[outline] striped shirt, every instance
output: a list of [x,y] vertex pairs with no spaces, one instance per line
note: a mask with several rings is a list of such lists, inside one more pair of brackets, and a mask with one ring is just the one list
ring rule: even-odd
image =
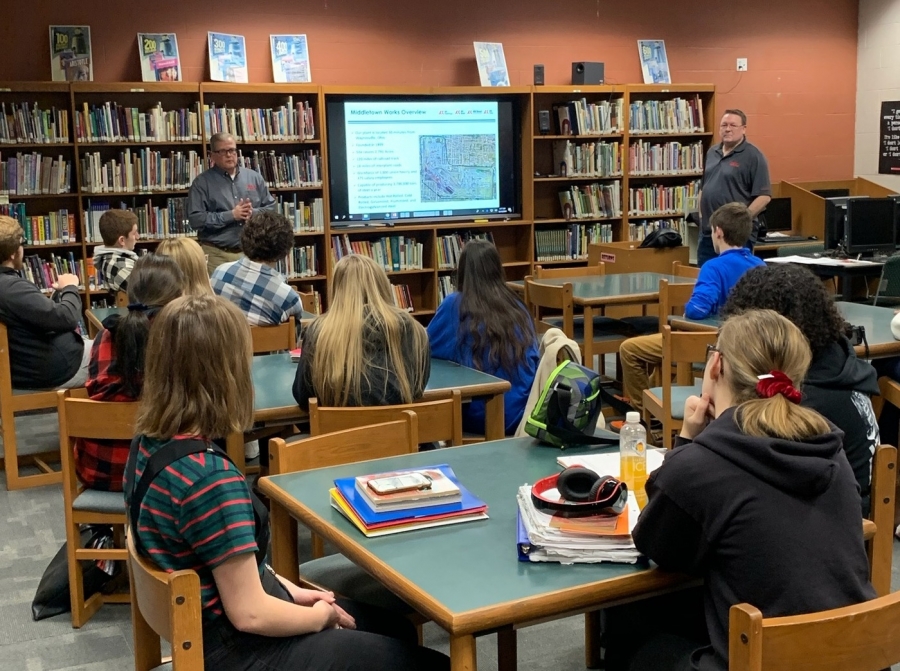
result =
[[[243,475],[227,460],[215,454],[199,453],[177,460],[157,475],[142,502],[137,524],[137,533],[146,551],[157,565],[168,572],[187,569],[195,570],[199,575],[204,620],[211,621],[224,613],[222,603],[211,571],[231,557],[256,552],[255,521],[249,490]],[[134,487],[138,483],[150,456],[169,441],[142,437],[136,462]],[[182,440],[190,437],[175,437]]]

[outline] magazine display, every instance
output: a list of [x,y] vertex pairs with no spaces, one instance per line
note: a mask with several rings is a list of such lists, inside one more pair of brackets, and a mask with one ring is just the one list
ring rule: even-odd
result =
[[249,83],[246,48],[244,36],[238,35],[209,32],[208,39],[210,74],[210,80],[215,81],[238,83]]
[[660,40],[638,40],[639,56],[641,63],[644,84],[652,84],[671,83],[671,79],[664,41]]
[[307,39],[305,35],[270,35],[271,50],[274,80],[275,83],[311,83],[311,75]]
[[93,76],[90,31],[90,26],[73,26],[51,25],[49,29],[51,60],[51,81],[93,81]]
[[502,43],[474,42],[475,51],[481,86],[487,87],[510,86],[509,77]]
[[181,69],[176,37],[175,33],[137,33],[138,45],[141,64],[142,82],[164,82],[181,81]]

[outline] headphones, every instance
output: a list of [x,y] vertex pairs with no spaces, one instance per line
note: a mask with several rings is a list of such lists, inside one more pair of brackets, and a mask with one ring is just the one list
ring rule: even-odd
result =
[[[566,514],[573,516],[602,514],[617,515],[623,512],[627,504],[628,492],[627,485],[616,478],[606,475],[602,476],[592,470],[581,467],[570,467],[558,474],[539,480],[532,488],[532,500],[537,509]],[[557,489],[558,497],[547,496],[548,490]]]

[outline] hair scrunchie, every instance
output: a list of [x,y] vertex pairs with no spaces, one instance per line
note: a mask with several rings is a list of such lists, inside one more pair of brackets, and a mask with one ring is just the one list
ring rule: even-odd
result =
[[142,303],[138,302],[136,303],[132,303],[128,304],[127,308],[130,312],[135,311],[142,312],[146,312],[149,308],[148,306]]
[[756,392],[760,398],[770,398],[778,394],[782,395],[794,404],[800,404],[802,397],[801,392],[793,386],[792,380],[782,371],[773,370],[766,374],[758,376],[758,382],[756,386]]

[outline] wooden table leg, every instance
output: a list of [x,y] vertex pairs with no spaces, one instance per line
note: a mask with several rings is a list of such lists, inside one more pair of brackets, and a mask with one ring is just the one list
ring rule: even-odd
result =
[[511,627],[507,627],[497,631],[498,661],[498,671],[516,671],[517,667],[517,632]]
[[280,504],[273,500],[270,503],[270,521],[272,554],[272,565],[277,573],[297,584],[299,579],[298,540],[297,523]]
[[[593,346],[593,308],[589,306],[585,306],[583,312],[584,327],[583,357],[583,365],[589,369],[595,370]],[[602,369],[601,365],[598,369]]]
[[451,636],[450,641],[450,649],[451,671],[477,671],[476,645],[474,636],[470,635]]
[[599,669],[602,665],[602,660],[600,640],[601,634],[601,611],[598,610],[585,613],[584,636],[585,634],[585,666],[590,669]]
[[485,405],[485,439],[489,441],[503,439],[505,436],[505,419],[504,398],[502,393],[488,398]]

